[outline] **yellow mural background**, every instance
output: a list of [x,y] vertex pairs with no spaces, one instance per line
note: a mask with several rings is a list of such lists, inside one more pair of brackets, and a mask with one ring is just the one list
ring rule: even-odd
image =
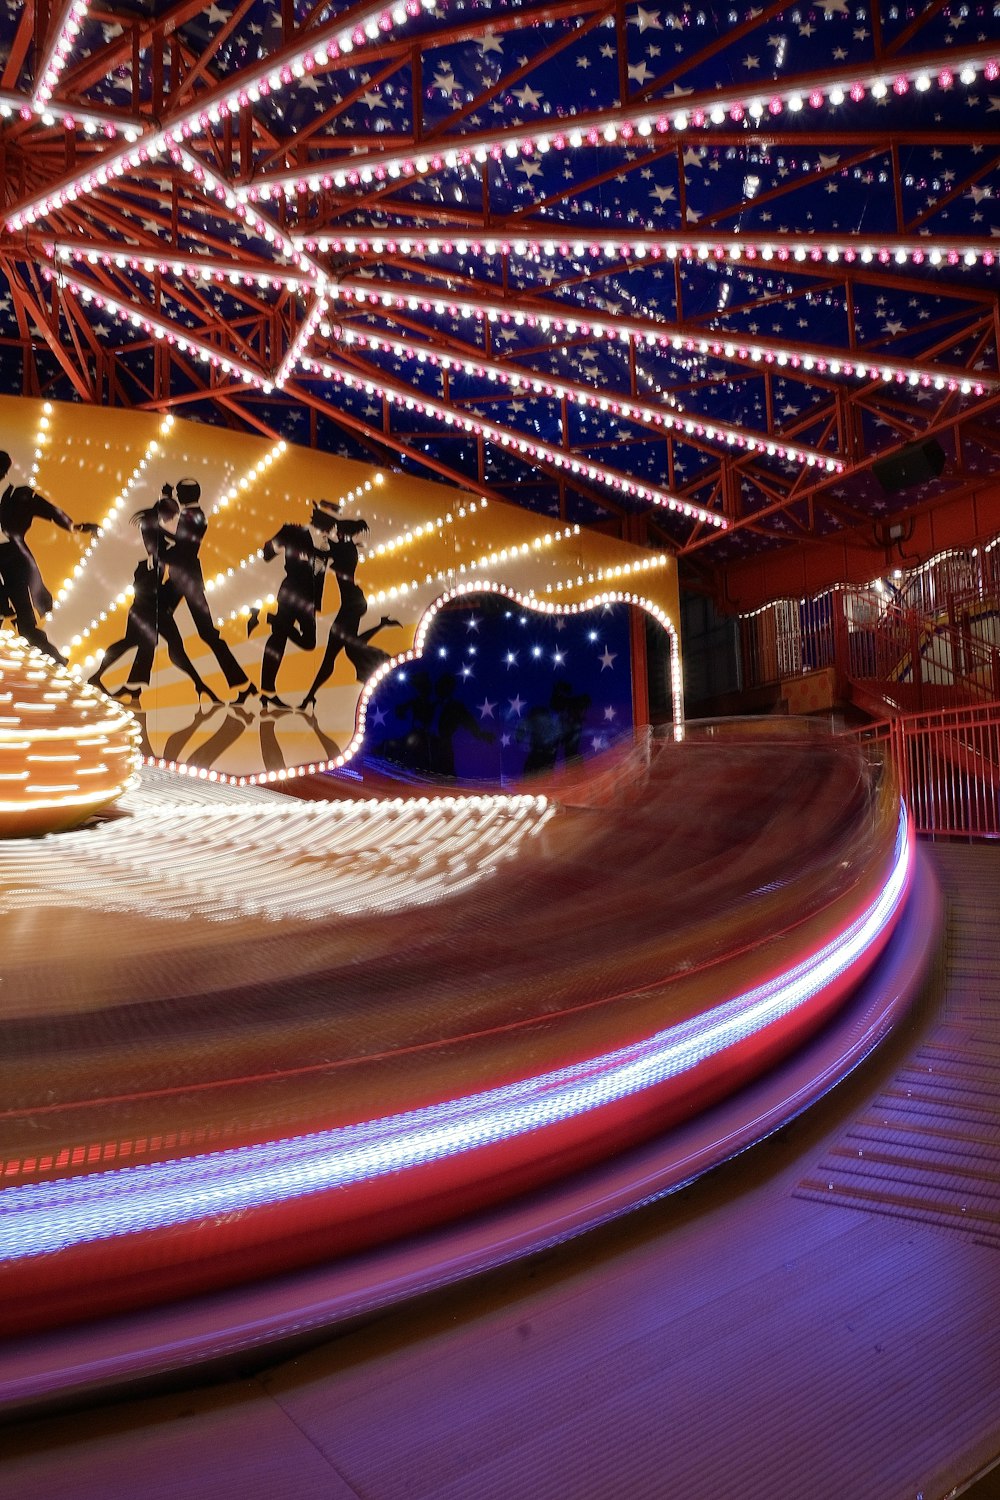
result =
[[[0,396],[0,444],[14,460],[8,483],[29,483],[76,520],[103,523],[98,539],[69,535],[46,521],[36,521],[27,538],[56,604],[42,624],[49,638],[87,676],[107,645],[123,636],[133,572],[144,551],[129,515],[156,500],[163,483],[197,478],[208,525],[200,556],[212,610],[238,660],[256,684],[268,631],[265,622],[248,638],[247,613],[259,601],[265,610],[284,576],[280,557],[268,565],[256,554],[284,523],[307,523],[313,500],[341,500],[344,515],[369,521],[356,580],[368,599],[365,630],[386,614],[400,623],[378,634],[374,643],[393,656],[411,650],[419,622],[434,601],[462,584],[496,582],[540,606],[581,604],[607,593],[634,593],[660,611],[678,639],[677,566],[672,558],[466,491],[306,449],[158,414]],[[256,702],[198,709],[192,683],[171,666],[161,643],[139,716],[148,754],[237,776],[266,774],[336,759],[352,741],[361,686],[342,652],[329,683],[321,690],[315,715],[262,713]],[[338,602],[336,581],[328,577],[314,653],[287,648],[278,676],[277,692],[287,703],[298,704],[312,682]],[[175,614],[188,654],[208,685],[222,698],[232,697],[212,655],[195,633],[184,602]],[[109,689],[126,682],[130,655],[106,674]]]

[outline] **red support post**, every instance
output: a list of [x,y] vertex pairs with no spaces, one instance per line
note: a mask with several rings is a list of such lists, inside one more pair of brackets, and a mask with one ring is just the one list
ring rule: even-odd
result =
[[850,644],[842,590],[833,590],[831,597],[831,607],[833,638],[833,648],[836,679],[835,690],[839,700],[847,697],[849,683],[852,677],[849,649]]
[[914,706],[917,711],[923,711],[923,682],[919,616],[911,612],[909,622],[911,669],[911,677],[914,688]]
[[629,612],[630,662],[632,678],[633,721],[636,728],[650,724],[650,709],[648,683],[648,664],[646,644],[646,624],[644,612],[636,605],[630,605]]

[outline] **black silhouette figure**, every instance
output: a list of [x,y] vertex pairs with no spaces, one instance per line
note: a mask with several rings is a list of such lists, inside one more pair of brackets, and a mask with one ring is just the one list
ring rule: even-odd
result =
[[[270,634],[264,650],[261,675],[261,702],[266,707],[287,707],[275,693],[277,673],[289,641],[306,652],[313,650],[316,644],[316,617],[321,608],[326,569],[330,560],[330,534],[339,504],[321,499],[314,504],[309,526],[286,524],[263,546],[264,561],[272,561],[281,551],[284,560],[285,576],[277,592],[275,608],[269,613]],[[255,609],[248,620],[248,635],[256,628],[259,616]]]
[[454,741],[458,732],[463,729],[482,743],[492,743],[496,736],[482,728],[466,705],[455,695],[456,679],[450,674],[444,674],[437,681],[438,716],[435,731],[431,739],[431,770],[439,775],[453,777],[455,773],[455,758]]
[[554,685],[550,703],[559,723],[560,731],[558,748],[566,761],[581,755],[581,744],[586,714],[591,705],[590,695],[584,694],[574,694],[570,683],[561,680]]
[[315,735],[324,753],[325,758],[330,761],[334,760],[342,753],[340,745],[324,732],[314,716],[312,716],[309,721],[312,731]]
[[554,684],[549,706],[533,708],[519,727],[517,737],[521,743],[527,743],[528,749],[523,767],[524,773],[553,768],[561,757],[565,761],[579,756],[585,716],[591,700],[587,694],[574,695],[570,684],[563,681]]
[[167,558],[167,575],[161,595],[163,605],[172,613],[182,599],[186,601],[197,633],[213,654],[230,688],[241,689],[235,701],[239,704],[258,692],[225,641],[215,623],[207,600],[199,552],[207,527],[207,518],[200,504],[201,486],[194,478],[184,478],[176,485],[176,498],[180,506],[173,543]]
[[560,730],[558,718],[548,707],[538,706],[531,709],[517,730],[517,738],[520,743],[527,743],[528,748],[523,767],[523,771],[528,773],[554,767],[558,753]]
[[418,670],[412,674],[413,697],[396,706],[396,715],[403,719],[409,718],[411,727],[402,738],[388,737],[378,746],[378,753],[384,758],[403,765],[416,772],[430,771],[431,755],[431,733],[437,707],[430,674],[425,670]]
[[355,669],[358,681],[364,683],[380,664],[390,659],[388,653],[368,643],[378,631],[398,623],[384,616],[377,625],[359,635],[358,628],[367,608],[367,600],[354,578],[360,556],[354,538],[370,529],[363,519],[337,518],[336,523],[336,537],[329,547],[328,565],[335,573],[339,586],[341,603],[337,615],[331,625],[323,658],[308,694],[301,704],[302,710],[315,705],[317,693],[333,672],[337,656],[343,650]]
[[[52,609],[52,597],[43,581],[36,561],[26,541],[26,534],[35,519],[45,519],[73,534],[93,534],[99,530],[97,523],[84,522],[74,523],[64,511],[26,485],[16,486],[8,485],[0,498],[0,618],[13,618],[17,632],[31,644],[62,665],[67,663],[38,624],[36,612],[43,615]],[[6,478],[11,468],[10,454],[0,451],[0,481]]]
[[136,511],[130,520],[140,531],[147,556],[137,565],[133,578],[133,601],[127,617],[124,636],[106,649],[100,664],[88,681],[104,691],[103,674],[121,657],[134,648],[135,654],[126,685],[109,695],[137,706],[143,687],[149,684],[157,641],[161,636],[166,643],[170,662],[192,680],[198,693],[216,704],[220,701],[203,681],[185,651],[180,631],[173,616],[176,600],[164,600],[164,573],[173,541],[170,529],[176,522],[180,509],[170,485],[165,484],[155,505]]

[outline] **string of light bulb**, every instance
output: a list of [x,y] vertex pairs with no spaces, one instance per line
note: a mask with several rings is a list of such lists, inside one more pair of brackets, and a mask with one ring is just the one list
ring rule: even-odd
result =
[[160,421],[157,437],[149,440],[142,457],[138,461],[100,523],[96,536],[90,539],[86,548],[70,573],[56,592],[54,606],[47,618],[56,619],[60,609],[68,600],[81,579],[98,544],[106,533],[116,525],[132,491],[143,479],[151,461],[159,453],[160,439],[168,437],[176,419],[169,413]]
[[539,312],[537,305],[464,294],[459,298],[429,290],[425,293],[345,280],[327,285],[327,296],[364,308],[444,314],[460,319],[603,340],[610,340],[673,352],[722,358],[754,366],[764,365],[819,376],[841,376],[981,395],[1000,383],[996,377],[967,374],[959,370],[939,369],[935,375],[916,361],[845,357],[832,349],[796,345],[768,337],[707,333],[649,319],[631,319],[618,314],[605,316],[585,308],[560,308],[558,313]]
[[[168,125],[148,129],[122,149],[103,157],[96,169],[90,164],[65,178],[57,187],[19,204],[7,218],[7,228],[20,229],[72,201],[81,195],[161,158],[187,140],[209,132],[211,128],[265,97],[279,92],[311,74],[402,27],[425,10],[446,8],[451,0],[408,0],[390,7],[379,4],[356,10],[349,25],[338,19],[312,30],[310,37],[279,64],[268,58],[242,69],[239,86],[220,90],[214,98],[201,98],[172,116]],[[28,105],[30,115],[42,112]]]
[[390,383],[381,375],[377,383],[369,377],[313,360],[302,360],[304,374],[315,373],[332,382],[373,395],[380,395],[391,404],[429,416],[445,425],[495,443],[505,450],[550,464],[555,468],[605,485],[617,493],[673,511],[719,529],[726,529],[728,522],[724,516],[607,467],[578,457],[512,430],[470,416],[426,397],[416,397],[410,390]]
[[713,443],[773,455],[796,462],[822,467],[829,472],[843,472],[843,464],[835,458],[808,447],[790,442],[753,434],[733,424],[692,415],[674,404],[669,411],[625,398],[613,398],[578,383],[478,357],[463,357],[436,350],[429,346],[387,334],[370,333],[351,327],[335,327],[329,331],[344,346],[361,345],[374,351],[395,354],[444,371],[457,371],[509,387],[513,394],[524,392],[567,401],[578,407],[625,416],[636,422]]
[[896,62],[890,76],[882,69],[833,68],[803,87],[771,85],[765,96],[748,95],[741,86],[700,94],[693,91],[668,105],[627,107],[591,112],[573,122],[566,120],[551,128],[528,130],[520,125],[464,136],[456,145],[358,153],[345,159],[280,169],[236,189],[248,202],[374,185],[456,169],[546,154],[612,146],[633,148],[661,146],[663,138],[680,137],[733,123],[745,129],[775,130],[775,120],[787,111],[791,115],[863,101],[869,94],[877,100],[933,89],[950,90],[957,81],[970,88],[980,76],[989,83],[1000,77],[1000,65],[993,42],[967,48],[964,61],[957,65],[949,53],[934,54],[910,63]]
[[63,0],[61,11],[50,23],[50,38],[38,69],[36,86],[31,101],[32,110],[41,114],[48,106],[53,92],[72,54],[73,48],[89,10],[89,0]]
[[971,267],[977,264],[993,266],[999,253],[996,240],[968,238],[950,240],[937,236],[933,245],[919,238],[887,235],[874,239],[857,234],[830,235],[782,233],[762,235],[752,230],[735,234],[715,231],[710,237],[695,234],[639,233],[624,237],[617,231],[587,229],[585,237],[549,234],[519,235],[506,232],[500,237],[459,234],[448,236],[422,231],[413,235],[393,230],[370,234],[349,233],[293,236],[294,242],[313,254],[324,253],[415,257],[451,255],[494,258],[505,257],[535,261],[544,258],[588,262],[593,270],[601,260],[633,260],[735,263],[777,262],[789,270],[800,266],[812,271],[818,263],[860,264]]

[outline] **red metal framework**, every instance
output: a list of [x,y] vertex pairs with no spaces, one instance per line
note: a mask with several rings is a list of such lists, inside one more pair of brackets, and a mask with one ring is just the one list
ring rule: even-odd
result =
[[784,598],[746,615],[738,622],[742,687],[752,690],[822,670],[834,671],[835,699],[876,715],[993,703],[1000,693],[1000,550],[994,542],[971,552],[946,552],[907,574],[898,567],[892,579],[826,591],[812,598]]
[[990,488],[1000,393],[994,204],[1000,133],[989,124],[1000,66],[990,37],[957,35],[936,5],[892,31],[876,4],[849,30],[790,19],[779,5],[713,27],[611,0],[467,13],[456,4],[309,8],[241,0],[226,11],[185,0],[143,13],[76,0],[73,6],[27,6],[9,32],[0,84],[1,270],[10,292],[2,341],[22,392],[202,413],[275,436],[304,409],[309,442],[333,440],[540,508],[621,528],[639,510],[648,538],[687,557],[690,577],[709,584],[719,567],[791,543],[822,548],[834,536],[877,551],[878,529],[915,497],[887,498],[870,477],[871,460],[932,439],[946,449],[946,474],[915,498],[930,507]]

